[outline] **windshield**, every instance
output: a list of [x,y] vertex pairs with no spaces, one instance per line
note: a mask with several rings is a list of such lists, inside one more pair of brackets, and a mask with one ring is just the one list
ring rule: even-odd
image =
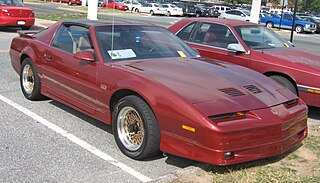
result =
[[239,27],[235,27],[235,30],[246,44],[246,45],[252,49],[256,50],[263,49],[268,49],[287,48],[292,47],[290,44],[281,38],[275,33],[267,28],[262,26],[237,26]]
[[24,6],[24,4],[19,0],[0,0],[0,5],[3,6]]
[[248,16],[250,16],[250,11],[246,10],[241,10]]
[[188,46],[181,40],[170,32],[163,28],[154,26],[121,25],[114,27],[113,37],[112,34],[112,26],[97,26],[95,29],[99,46],[105,61],[120,61],[124,60],[157,58],[174,57],[194,57],[198,56],[198,53]]

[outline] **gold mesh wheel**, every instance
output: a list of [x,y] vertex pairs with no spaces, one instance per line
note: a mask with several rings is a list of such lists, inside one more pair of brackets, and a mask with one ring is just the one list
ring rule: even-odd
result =
[[32,94],[34,87],[34,74],[30,65],[27,64],[23,69],[22,76],[22,82],[23,88],[26,93],[30,95],[31,94]]
[[135,151],[139,149],[142,145],[145,133],[143,124],[142,119],[139,114],[133,107],[128,106],[123,108],[120,110],[117,120],[117,129],[119,138],[121,142],[127,149],[131,151]]

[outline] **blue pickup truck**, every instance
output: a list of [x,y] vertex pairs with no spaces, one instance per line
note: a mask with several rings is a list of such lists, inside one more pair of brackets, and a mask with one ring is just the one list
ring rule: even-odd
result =
[[[281,16],[276,14],[266,13],[261,13],[260,16],[260,22],[261,24],[265,24],[268,28],[279,27]],[[316,24],[312,23],[313,22],[304,21],[298,16],[296,16],[295,25],[295,31],[298,33],[308,32],[312,32],[312,33],[316,31]],[[285,12],[286,13],[283,13],[281,24],[281,28],[291,29],[292,27],[293,14]]]

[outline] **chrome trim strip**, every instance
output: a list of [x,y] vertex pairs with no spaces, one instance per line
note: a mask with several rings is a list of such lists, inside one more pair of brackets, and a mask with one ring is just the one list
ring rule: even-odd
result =
[[311,89],[320,91],[320,88],[313,87],[302,85],[297,85],[299,91],[302,91],[307,92],[307,89]]

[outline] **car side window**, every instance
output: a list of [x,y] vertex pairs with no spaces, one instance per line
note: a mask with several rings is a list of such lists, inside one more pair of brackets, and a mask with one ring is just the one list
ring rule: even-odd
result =
[[93,50],[92,42],[90,34],[88,29],[83,27],[75,26],[66,26],[62,25],[58,31],[52,43],[52,46],[65,51],[69,53],[74,54],[80,51],[89,50]]
[[192,22],[192,23],[183,28],[177,35],[179,38],[185,41],[189,41],[192,31],[196,24],[196,22]]
[[213,23],[203,23],[200,27],[195,36],[195,41],[193,42],[196,42],[207,45],[227,49],[228,45],[234,43],[238,43],[237,39],[231,31],[227,26]]
[[284,15],[284,19],[288,20],[292,20],[292,17],[290,15],[286,14]]

